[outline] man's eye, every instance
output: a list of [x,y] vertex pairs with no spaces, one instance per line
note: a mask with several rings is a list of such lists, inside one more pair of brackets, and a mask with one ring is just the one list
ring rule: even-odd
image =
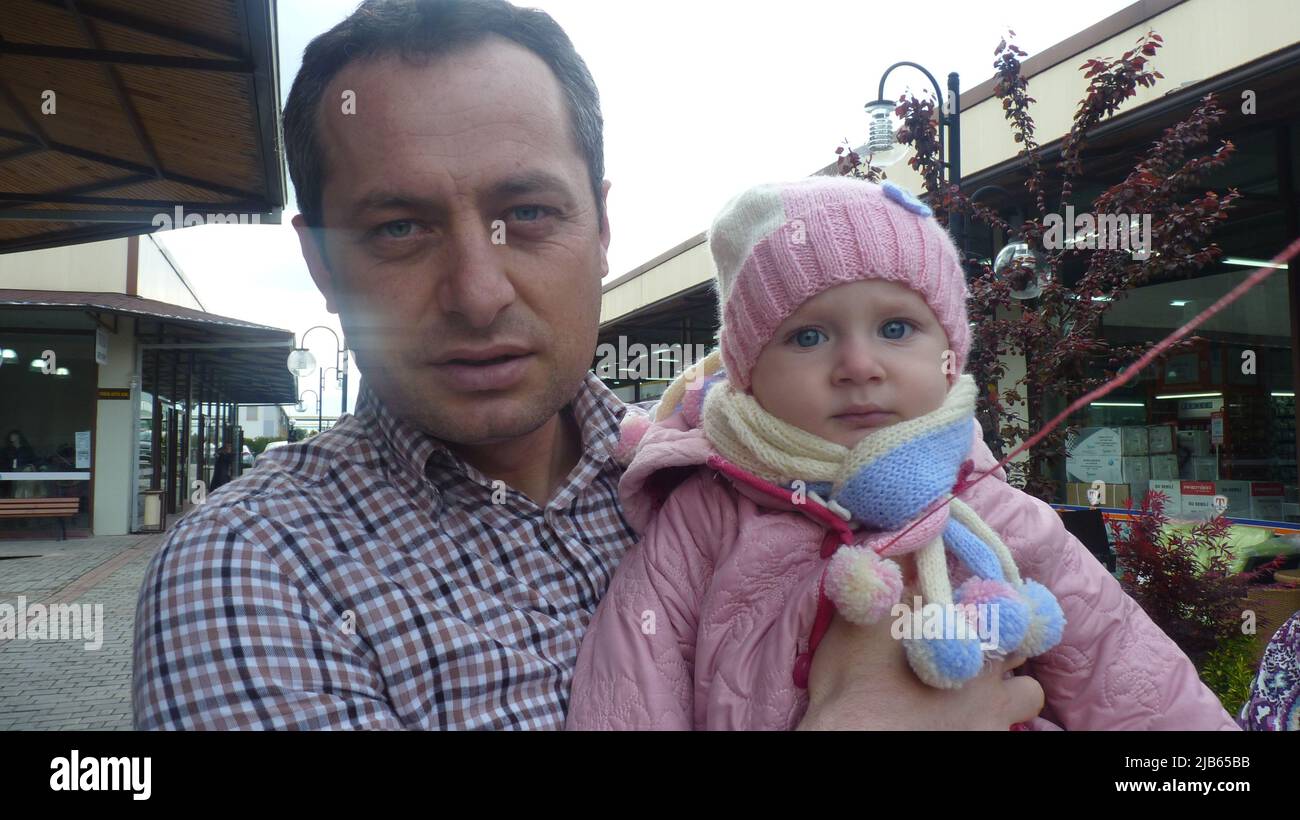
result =
[[545,210],[542,206],[534,205],[526,205],[524,206],[517,206],[511,209],[511,216],[520,221],[527,222],[536,221],[545,215]]
[[904,338],[911,326],[907,322],[900,320],[892,320],[885,323],[882,327],[882,334],[886,339],[896,340]]
[[413,222],[402,220],[397,221],[386,223],[379,228],[379,233],[380,237],[400,239],[408,236],[414,231]]
[[821,331],[814,328],[805,328],[798,331],[793,335],[792,339],[798,346],[806,348],[814,346],[825,336]]

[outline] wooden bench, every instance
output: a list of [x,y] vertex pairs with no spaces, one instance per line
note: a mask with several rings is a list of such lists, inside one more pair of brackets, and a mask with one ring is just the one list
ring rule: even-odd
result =
[[13,498],[0,499],[0,518],[45,518],[54,517],[59,519],[60,529],[60,540],[66,539],[66,525],[64,519],[79,514],[81,497],[53,497],[51,498],[31,498],[27,499]]

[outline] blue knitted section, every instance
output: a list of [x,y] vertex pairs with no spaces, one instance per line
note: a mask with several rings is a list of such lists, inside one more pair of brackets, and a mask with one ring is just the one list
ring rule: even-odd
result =
[[[934,637],[906,638],[904,644],[909,663],[924,683],[939,688],[955,688],[979,674],[983,667],[984,657],[977,638]],[[946,622],[951,619],[945,618],[945,628],[949,628]]]
[[[1006,656],[1020,647],[1029,631],[1031,614],[1027,603],[1021,598],[996,597],[979,603],[975,612],[977,619],[982,617],[982,628],[992,631],[994,626],[994,608],[996,608],[996,636],[992,636],[980,633],[981,639],[996,637],[997,647],[990,654]],[[960,593],[955,596],[957,604],[965,604],[969,602]]]
[[945,546],[960,559],[971,571],[975,576],[993,580],[1004,581],[1005,577],[999,561],[993,550],[963,525],[954,519],[950,519],[944,533]]
[[935,430],[896,448],[865,466],[846,482],[835,499],[861,521],[874,528],[889,530],[897,529],[916,518],[923,510],[952,488],[960,465],[970,449],[971,423],[969,418],[962,418],[948,426]]
[[832,482],[809,482],[806,486],[806,490],[817,494],[823,498],[828,498],[832,488]]

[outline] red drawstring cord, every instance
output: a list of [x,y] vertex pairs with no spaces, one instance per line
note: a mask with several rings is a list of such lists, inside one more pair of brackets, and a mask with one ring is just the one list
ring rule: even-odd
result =
[[967,459],[960,465],[956,481],[952,489],[951,493],[954,497],[960,495],[962,491],[968,487],[970,483],[967,479],[974,470],[974,463],[972,459]]
[[[808,651],[796,656],[793,675],[795,685],[803,690],[807,688],[812,659],[813,655],[829,627],[834,614],[834,607],[824,588],[825,577],[824,572],[819,583],[817,612],[810,636]],[[833,529],[827,531],[820,548],[820,556],[824,559],[830,558],[845,542],[841,540],[841,531]]]

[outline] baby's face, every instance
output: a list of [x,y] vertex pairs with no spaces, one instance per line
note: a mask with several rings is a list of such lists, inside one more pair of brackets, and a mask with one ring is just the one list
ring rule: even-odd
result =
[[806,301],[778,329],[758,357],[751,376],[751,392],[764,410],[806,431],[850,448],[876,429],[926,414],[941,406],[950,388],[944,362],[949,342],[941,324],[920,295],[901,284],[880,280],[867,280],[835,286]]

